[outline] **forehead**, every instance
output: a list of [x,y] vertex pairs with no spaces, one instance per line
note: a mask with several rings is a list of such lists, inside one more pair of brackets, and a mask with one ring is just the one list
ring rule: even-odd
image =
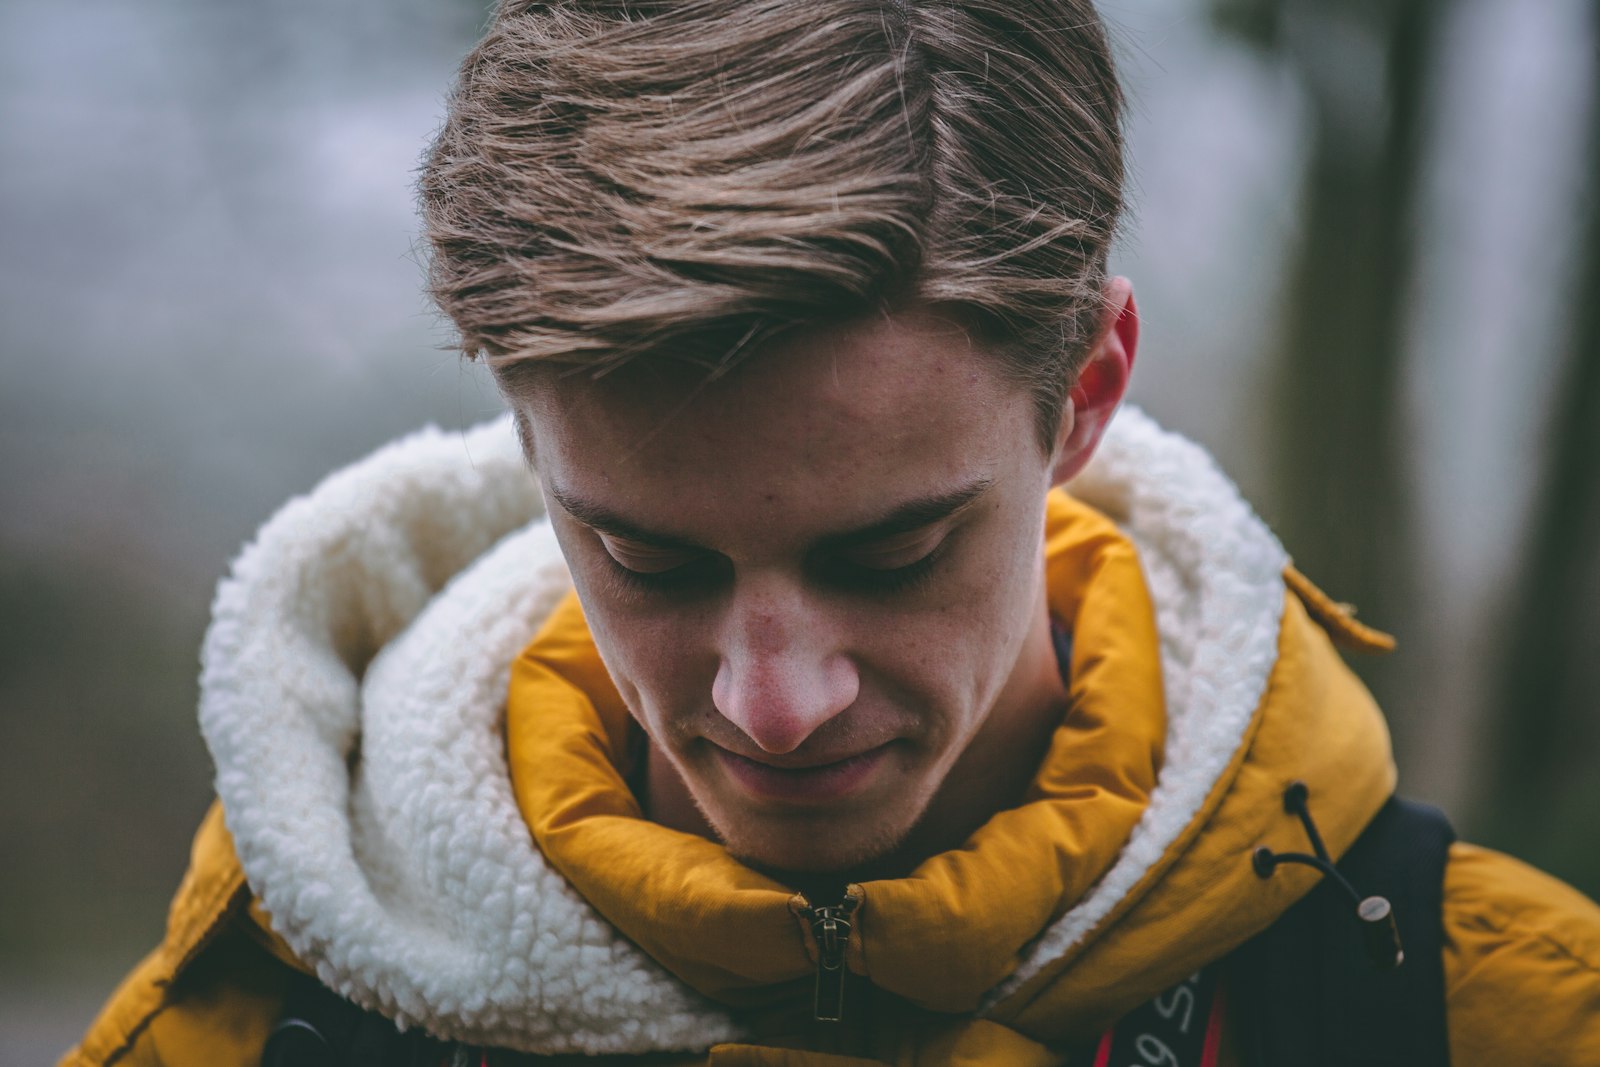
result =
[[824,500],[836,519],[881,507],[885,495],[939,491],[978,477],[995,478],[1022,453],[1044,463],[1033,438],[1031,396],[1004,376],[998,360],[949,317],[924,312],[878,317],[797,334],[753,355],[731,374],[711,382],[693,380],[684,372],[635,366],[597,381],[574,377],[553,383],[524,402],[541,474],[563,491],[630,513],[675,512],[679,518],[713,510],[747,513],[819,506]]

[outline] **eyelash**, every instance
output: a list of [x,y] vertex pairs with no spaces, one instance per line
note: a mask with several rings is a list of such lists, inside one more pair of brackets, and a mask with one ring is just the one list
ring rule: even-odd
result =
[[[890,595],[908,592],[927,581],[944,554],[950,538],[946,536],[935,548],[914,562],[893,569],[879,569],[837,561],[823,568],[824,581],[845,591],[876,595]],[[706,591],[725,575],[711,573],[723,570],[712,560],[695,561],[661,572],[642,572],[626,567],[608,551],[601,550],[613,576],[631,593],[697,593]]]
[[702,591],[714,583],[715,577],[707,573],[713,569],[711,561],[698,561],[687,563],[661,572],[643,572],[634,570],[624,565],[609,552],[602,549],[602,554],[614,579],[622,585],[625,591],[637,594],[643,592],[658,593]]
[[831,583],[845,589],[881,595],[905,593],[925,583],[942,557],[949,539],[947,536],[928,553],[912,563],[890,569],[880,569],[840,562],[830,567],[828,577]]

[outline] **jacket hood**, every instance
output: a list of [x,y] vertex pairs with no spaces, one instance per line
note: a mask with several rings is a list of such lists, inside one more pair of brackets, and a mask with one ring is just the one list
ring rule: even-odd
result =
[[[201,726],[217,766],[217,789],[240,864],[274,931],[324,983],[361,1004],[446,1038],[535,1052],[613,1053],[702,1048],[745,1036],[733,1013],[691,986],[609,923],[537,849],[509,771],[503,721],[513,662],[571,585],[507,419],[461,435],[424,430],[335,475],[267,523],[219,589],[203,653]],[[1125,841],[1010,959],[994,984],[960,1007],[1046,1042],[1104,1023],[1262,928],[1312,885],[1312,877],[1288,870],[1262,884],[1248,869],[1253,847],[1300,847],[1279,799],[1290,779],[1308,781],[1329,848],[1340,853],[1394,786],[1385,733],[1376,710],[1311,618],[1353,644],[1373,638],[1290,570],[1297,597],[1285,593],[1286,554],[1201,449],[1125,408],[1071,494],[1113,520],[1136,547],[1153,608],[1166,722],[1158,774]]]

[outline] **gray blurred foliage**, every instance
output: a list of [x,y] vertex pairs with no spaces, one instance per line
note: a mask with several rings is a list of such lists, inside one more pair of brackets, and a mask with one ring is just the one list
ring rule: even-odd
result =
[[[0,849],[0,991],[92,987],[96,998],[160,936],[166,904],[186,863],[189,836],[209,800],[211,768],[194,723],[198,651],[212,588],[237,548],[284,499],[384,440],[430,422],[463,427],[499,409],[491,388],[449,349],[449,337],[422,298],[409,184],[455,66],[487,14],[483,3],[359,0],[334,8],[307,0],[214,4],[105,0],[66,6],[23,0],[0,5],[0,439]],[[33,1017],[0,1005],[0,1062],[14,1062],[5,1034]]]
[[[1418,605],[1416,523],[1411,504],[1412,458],[1406,443],[1402,372],[1407,348],[1405,308],[1416,255],[1416,225],[1428,90],[1438,83],[1431,66],[1447,5],[1439,0],[1220,0],[1218,23],[1283,56],[1306,96],[1310,146],[1303,179],[1301,232],[1290,270],[1273,379],[1278,511],[1269,517],[1302,568],[1385,626],[1407,631]],[[1409,741],[1403,657],[1359,663],[1382,705],[1389,707],[1403,761]]]
[[[75,5],[9,0],[0,6],[0,797],[0,1062],[35,1060],[77,1035],[94,1003],[158,936],[212,773],[195,727],[196,657],[212,587],[235,550],[280,503],[337,466],[427,421],[464,427],[498,410],[492,388],[449,350],[449,335],[422,298],[410,182],[454,69],[486,15],[479,1],[93,0]],[[1402,639],[1402,655],[1361,666],[1391,712],[1407,792],[1448,803],[1465,833],[1526,855],[1595,894],[1600,888],[1592,765],[1600,752],[1600,309],[1600,229],[1592,179],[1600,169],[1600,79],[1591,0],[1105,0],[1132,102],[1132,220],[1114,266],[1138,282],[1144,333],[1134,399],[1215,451],[1315,580]]]
[[[1556,400],[1544,436],[1545,459],[1532,509],[1531,529],[1506,612],[1490,738],[1486,788],[1477,798],[1473,814],[1484,838],[1561,874],[1593,893],[1600,884],[1600,778],[1593,761],[1600,748],[1600,487],[1600,225],[1600,200],[1591,189],[1585,217],[1576,229],[1582,236],[1574,300],[1557,373]],[[1600,65],[1590,71],[1591,106],[1588,136],[1588,174],[1600,176]],[[1600,26],[1600,3],[1595,4],[1595,25]]]
[[[1303,568],[1401,634],[1426,630],[1431,606],[1418,579],[1421,531],[1412,498],[1420,477],[1408,432],[1403,370],[1412,346],[1405,307],[1414,292],[1428,119],[1442,107],[1436,63],[1451,3],[1446,0],[1213,0],[1217,26],[1287,58],[1308,96],[1312,146],[1306,167],[1302,221],[1275,372],[1278,512],[1269,517]],[[1600,781],[1592,765],[1600,737],[1600,395],[1600,229],[1593,184],[1577,208],[1576,285],[1565,315],[1550,413],[1522,565],[1515,568],[1492,643],[1499,650],[1485,676],[1492,692],[1478,772],[1485,782],[1456,819],[1475,839],[1516,853],[1592,892],[1600,885]],[[1428,760],[1424,718],[1450,714],[1430,699],[1428,678],[1416,660],[1402,656],[1356,664],[1389,715],[1401,766]],[[1600,174],[1600,63],[1590,68],[1587,178]]]

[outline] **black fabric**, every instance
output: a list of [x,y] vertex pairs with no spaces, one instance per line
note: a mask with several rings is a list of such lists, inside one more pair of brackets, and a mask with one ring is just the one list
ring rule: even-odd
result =
[[1367,954],[1352,901],[1332,880],[1325,880],[1268,929],[1234,953],[1228,964],[1229,991],[1234,1000],[1241,1049],[1246,1067],[1449,1067],[1449,1053],[1444,1001],[1442,905],[1444,868],[1454,833],[1444,815],[1431,807],[1391,798],[1336,867],[1362,896],[1381,895],[1390,900],[1404,948],[1404,962],[1395,970],[1380,970]]
[[1072,633],[1053,618],[1050,621],[1052,644],[1059,674],[1065,686],[1070,690],[1071,684],[1071,662],[1073,642]]
[[378,1013],[364,1010],[338,995],[310,976],[297,975],[286,999],[283,1016],[264,1046],[260,1067],[436,1067],[446,1060],[450,1047],[417,1031],[400,1032],[394,1023]]

